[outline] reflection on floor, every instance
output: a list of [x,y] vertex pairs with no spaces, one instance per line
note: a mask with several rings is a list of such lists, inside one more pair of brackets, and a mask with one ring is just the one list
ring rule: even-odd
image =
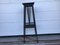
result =
[[0,39],[0,45],[60,45],[60,34],[49,34],[45,35],[38,35],[38,42],[37,44],[36,40],[37,42],[36,37],[35,35],[26,35],[25,40],[25,44],[24,41],[24,36],[22,35],[18,36],[20,35],[14,36],[1,36]]

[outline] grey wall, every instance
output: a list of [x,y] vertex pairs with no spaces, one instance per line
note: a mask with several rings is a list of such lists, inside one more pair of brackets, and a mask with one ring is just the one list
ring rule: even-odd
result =
[[[38,34],[42,34],[55,33],[60,33],[60,27],[59,29],[60,25],[60,0],[34,0],[35,2],[34,8],[35,10],[36,21]],[[23,0],[0,0],[0,36],[9,35],[22,35],[23,33],[23,5],[22,4]],[[31,30],[27,30],[27,33],[31,34],[29,33],[34,33],[34,31],[32,28]],[[33,30],[33,31],[32,32],[32,30]]]

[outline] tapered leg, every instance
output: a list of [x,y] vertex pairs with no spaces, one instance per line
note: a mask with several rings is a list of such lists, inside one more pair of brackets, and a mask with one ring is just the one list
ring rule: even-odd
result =
[[35,28],[35,33],[37,38],[37,42],[38,44],[38,40],[37,31],[36,27],[35,16],[34,11],[34,7],[32,6],[33,17]]
[[31,15],[30,7],[27,7],[27,11],[28,19],[29,22],[28,22],[30,26],[30,13]]
[[25,30],[26,18],[26,7],[24,7],[24,44],[25,42],[25,32],[26,28]]

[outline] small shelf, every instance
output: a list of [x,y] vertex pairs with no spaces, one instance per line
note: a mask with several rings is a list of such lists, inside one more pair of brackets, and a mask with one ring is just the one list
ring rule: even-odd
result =
[[33,22],[29,23],[31,24],[27,23],[26,22],[25,28],[34,28],[35,26]]

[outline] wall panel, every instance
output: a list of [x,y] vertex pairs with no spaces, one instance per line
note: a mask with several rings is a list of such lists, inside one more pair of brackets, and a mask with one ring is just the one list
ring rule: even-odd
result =
[[[37,28],[38,34],[46,34],[50,33],[48,34],[53,33],[60,33],[60,27],[59,29],[60,25],[60,0],[33,0],[35,3],[34,7],[35,11],[34,9],[35,13],[36,18],[35,16],[36,20]],[[23,7],[22,2],[23,4],[24,0],[0,0],[0,36],[11,35],[23,35]],[[34,35],[34,33],[33,29],[29,30],[28,28],[27,35],[29,31],[29,34],[33,33]],[[30,0],[30,1],[31,1],[32,0]],[[32,30],[32,31],[31,32],[31,30]]]

